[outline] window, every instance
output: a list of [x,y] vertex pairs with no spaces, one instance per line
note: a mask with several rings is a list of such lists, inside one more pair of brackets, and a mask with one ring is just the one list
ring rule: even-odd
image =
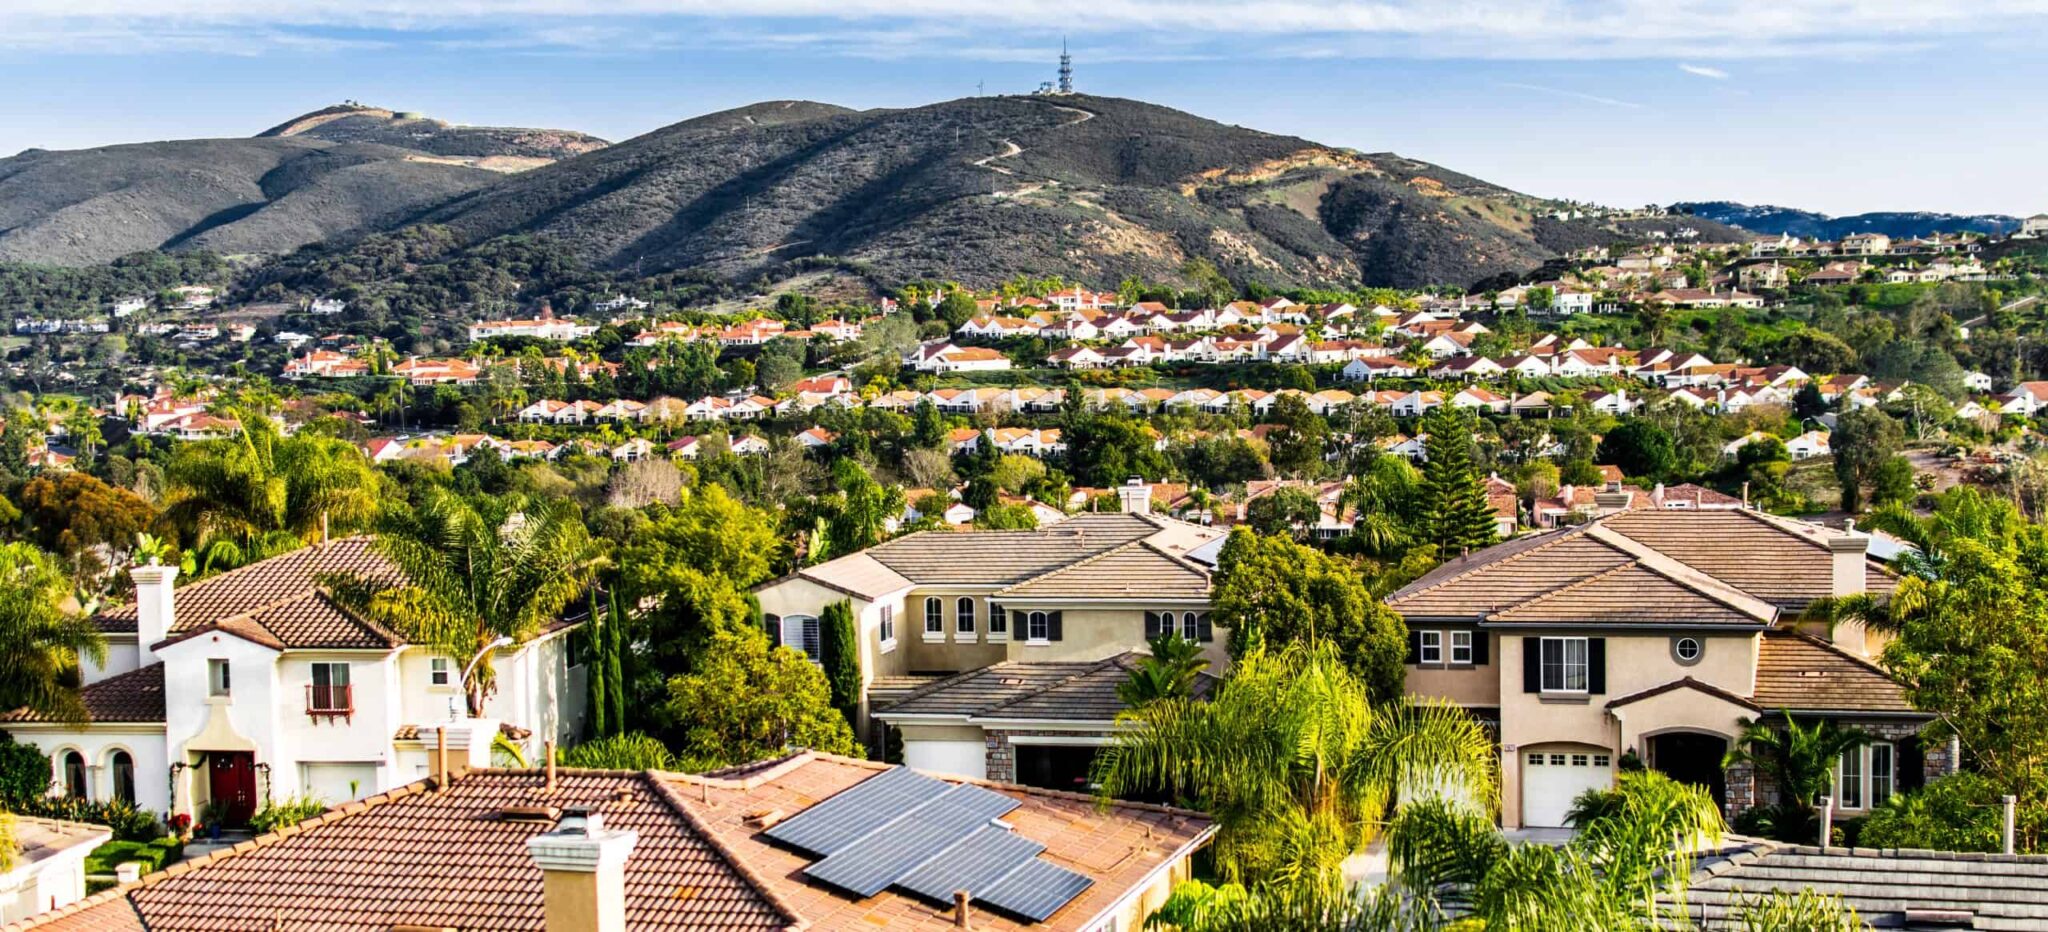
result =
[[135,801],[135,779],[133,758],[126,750],[116,750],[109,757],[112,780],[112,791],[115,799],[132,805]]
[[1672,643],[1672,655],[1677,662],[1683,665],[1691,665],[1697,662],[1703,654],[1703,644],[1699,639],[1688,636],[1675,638]]
[[1837,803],[1840,808],[1849,809],[1862,809],[1864,800],[1863,783],[1862,748],[1848,750],[1842,755],[1837,784]]
[[1181,631],[1183,638],[1190,641],[1199,641],[1200,630],[1197,614],[1192,612],[1186,612],[1182,614]]
[[84,757],[79,751],[74,750],[66,753],[63,758],[65,796],[76,799],[83,799],[88,797],[87,769]]
[[992,637],[1006,637],[1008,633],[1008,612],[999,604],[991,601],[988,608],[989,620],[989,632]]
[[1553,753],[1549,755],[1550,759],[1551,766],[1563,766],[1566,762],[1566,755],[1562,753]]
[[351,712],[353,708],[350,687],[350,668],[346,662],[316,662],[311,665],[311,684],[308,691],[308,712],[315,713]]
[[1571,755],[1571,766],[1582,767],[1587,766],[1589,758],[1587,754],[1575,754]]
[[209,695],[215,697],[226,697],[231,695],[231,683],[230,662],[225,659],[208,659],[208,670]]
[[1420,631],[1418,658],[1420,663],[1427,664],[1442,663],[1442,631]]
[[1471,664],[1473,660],[1473,631],[1451,631],[1450,636],[1450,662],[1454,664]]
[[878,631],[880,641],[885,647],[893,645],[896,639],[895,626],[893,614],[893,606],[886,605],[881,607]]
[[452,662],[450,658],[442,657],[432,657],[430,661],[430,685],[437,687],[446,687],[452,685]]
[[959,634],[966,635],[971,635],[975,633],[975,600],[970,597],[960,597],[956,603],[956,629]]
[[781,645],[800,650],[812,663],[822,663],[819,620],[815,616],[799,615],[788,615],[781,618]]
[[1049,639],[1049,619],[1047,613],[1040,611],[1029,612],[1027,626],[1027,639],[1034,641],[1043,641]]
[[1894,746],[1887,742],[1874,742],[1869,747],[1870,767],[1870,787],[1869,800],[1872,808],[1882,805],[1892,796],[1895,784],[1894,763]]
[[1588,688],[1588,656],[1587,639],[1580,637],[1559,638],[1547,636],[1540,641],[1540,687],[1543,692],[1586,692]]
[[943,608],[941,600],[936,597],[926,597],[925,602],[925,612],[924,633],[928,635],[943,635]]
[[1545,755],[1541,753],[1530,753],[1528,756],[1528,763],[1533,766],[1540,766],[1544,764],[1545,760]]
[[1610,755],[1594,755],[1593,760],[1593,766],[1600,768],[1607,768],[1610,764]]

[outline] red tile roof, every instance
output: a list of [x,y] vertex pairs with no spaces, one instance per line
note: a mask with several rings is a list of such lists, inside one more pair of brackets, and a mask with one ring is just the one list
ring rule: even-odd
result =
[[[341,608],[320,590],[319,577],[335,573],[355,573],[371,579],[398,579],[397,569],[373,550],[370,536],[356,536],[301,549],[178,587],[175,592],[176,622],[171,634],[173,640],[202,631],[222,630],[274,648],[389,648],[405,642],[396,634]],[[131,603],[101,612],[93,618],[101,630],[112,633],[136,631],[135,606]]]
[[[80,690],[80,698],[84,705],[90,721],[98,723],[163,723],[165,718],[163,666],[159,663],[117,675],[91,684]],[[0,723],[48,723],[56,720],[24,708],[0,714]]]

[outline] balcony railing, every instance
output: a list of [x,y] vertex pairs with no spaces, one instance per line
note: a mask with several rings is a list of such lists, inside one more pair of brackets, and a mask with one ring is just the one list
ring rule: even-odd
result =
[[354,710],[352,687],[348,685],[322,685],[314,684],[307,686],[307,715],[314,717],[336,717],[351,718]]

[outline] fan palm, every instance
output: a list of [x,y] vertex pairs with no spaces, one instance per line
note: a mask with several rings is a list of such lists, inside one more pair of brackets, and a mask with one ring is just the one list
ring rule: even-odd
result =
[[1783,726],[1767,725],[1760,720],[1749,721],[1722,765],[1748,764],[1770,776],[1785,798],[1781,801],[1806,810],[1832,786],[1836,766],[1844,754],[1869,743],[1872,739],[1868,733],[1824,719],[1804,727],[1787,712],[1783,712]]
[[1210,663],[1201,657],[1201,644],[1168,631],[1149,642],[1150,655],[1141,658],[1127,680],[1118,684],[1117,694],[1127,707],[1137,708],[1159,700],[1192,697],[1197,678]]
[[1098,757],[1095,779],[1105,797],[1165,790],[1208,810],[1220,828],[1213,851],[1224,880],[1285,888],[1335,887],[1343,860],[1373,839],[1394,802],[1440,796],[1477,809],[1497,798],[1496,750],[1484,727],[1454,707],[1436,704],[1371,706],[1368,686],[1347,668],[1331,645],[1291,644],[1278,653],[1255,652],[1245,657],[1211,700],[1164,699],[1125,714],[1115,741]]
[[228,568],[298,547],[324,531],[343,533],[367,526],[377,509],[376,473],[356,447],[339,439],[308,434],[282,437],[266,417],[243,417],[243,432],[235,438],[199,442],[180,447],[166,470],[171,492],[161,520],[178,531],[187,551],[205,554],[205,560]]
[[373,546],[401,572],[399,585],[355,574],[338,574],[326,580],[338,601],[405,636],[409,641],[463,661],[483,655],[463,684],[471,715],[479,715],[494,683],[488,647],[501,636],[520,643],[540,633],[586,592],[599,568],[599,551],[572,505],[562,500],[530,501],[520,495],[466,497],[439,487],[428,490],[421,505],[412,514],[389,517]]
[[105,659],[105,642],[98,629],[83,617],[63,608],[71,591],[69,579],[56,560],[29,543],[0,544],[0,709],[27,708],[46,716],[69,721],[84,721],[86,712],[70,682],[81,656],[102,664]]

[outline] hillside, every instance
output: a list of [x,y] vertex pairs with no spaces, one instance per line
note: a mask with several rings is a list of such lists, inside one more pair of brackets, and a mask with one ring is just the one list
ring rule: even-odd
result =
[[418,114],[346,103],[308,113],[258,134],[259,138],[307,138],[339,143],[369,143],[403,148],[466,165],[498,171],[521,171],[605,147],[607,141],[586,134],[565,130],[455,125]]
[[1991,234],[2008,233],[2020,227],[2018,218],[2004,215],[1960,215],[1936,212],[1874,212],[1836,217],[1820,213],[1771,205],[1749,205],[1726,201],[1676,203],[1670,206],[1671,211],[1709,219],[1765,235],[1788,234],[1799,237],[1835,240],[1853,233],[1877,233],[1895,237],[1915,237],[1941,233],[1971,232]]
[[1110,285],[1127,276],[1173,280],[1190,257],[1209,258],[1234,278],[1277,286],[1458,284],[1533,267],[1569,248],[1614,239],[1617,233],[1583,221],[1557,222],[1538,215],[1544,202],[1436,166],[1390,154],[1364,154],[1222,124],[1154,105],[1111,97],[973,97],[905,110],[852,111],[807,102],[774,102],[686,121],[476,190],[421,216],[475,241],[518,232],[551,235],[600,266],[704,270],[735,278],[756,275],[795,258],[824,255],[859,263],[884,282],[938,276],[984,285],[1017,274],[1056,275]]

